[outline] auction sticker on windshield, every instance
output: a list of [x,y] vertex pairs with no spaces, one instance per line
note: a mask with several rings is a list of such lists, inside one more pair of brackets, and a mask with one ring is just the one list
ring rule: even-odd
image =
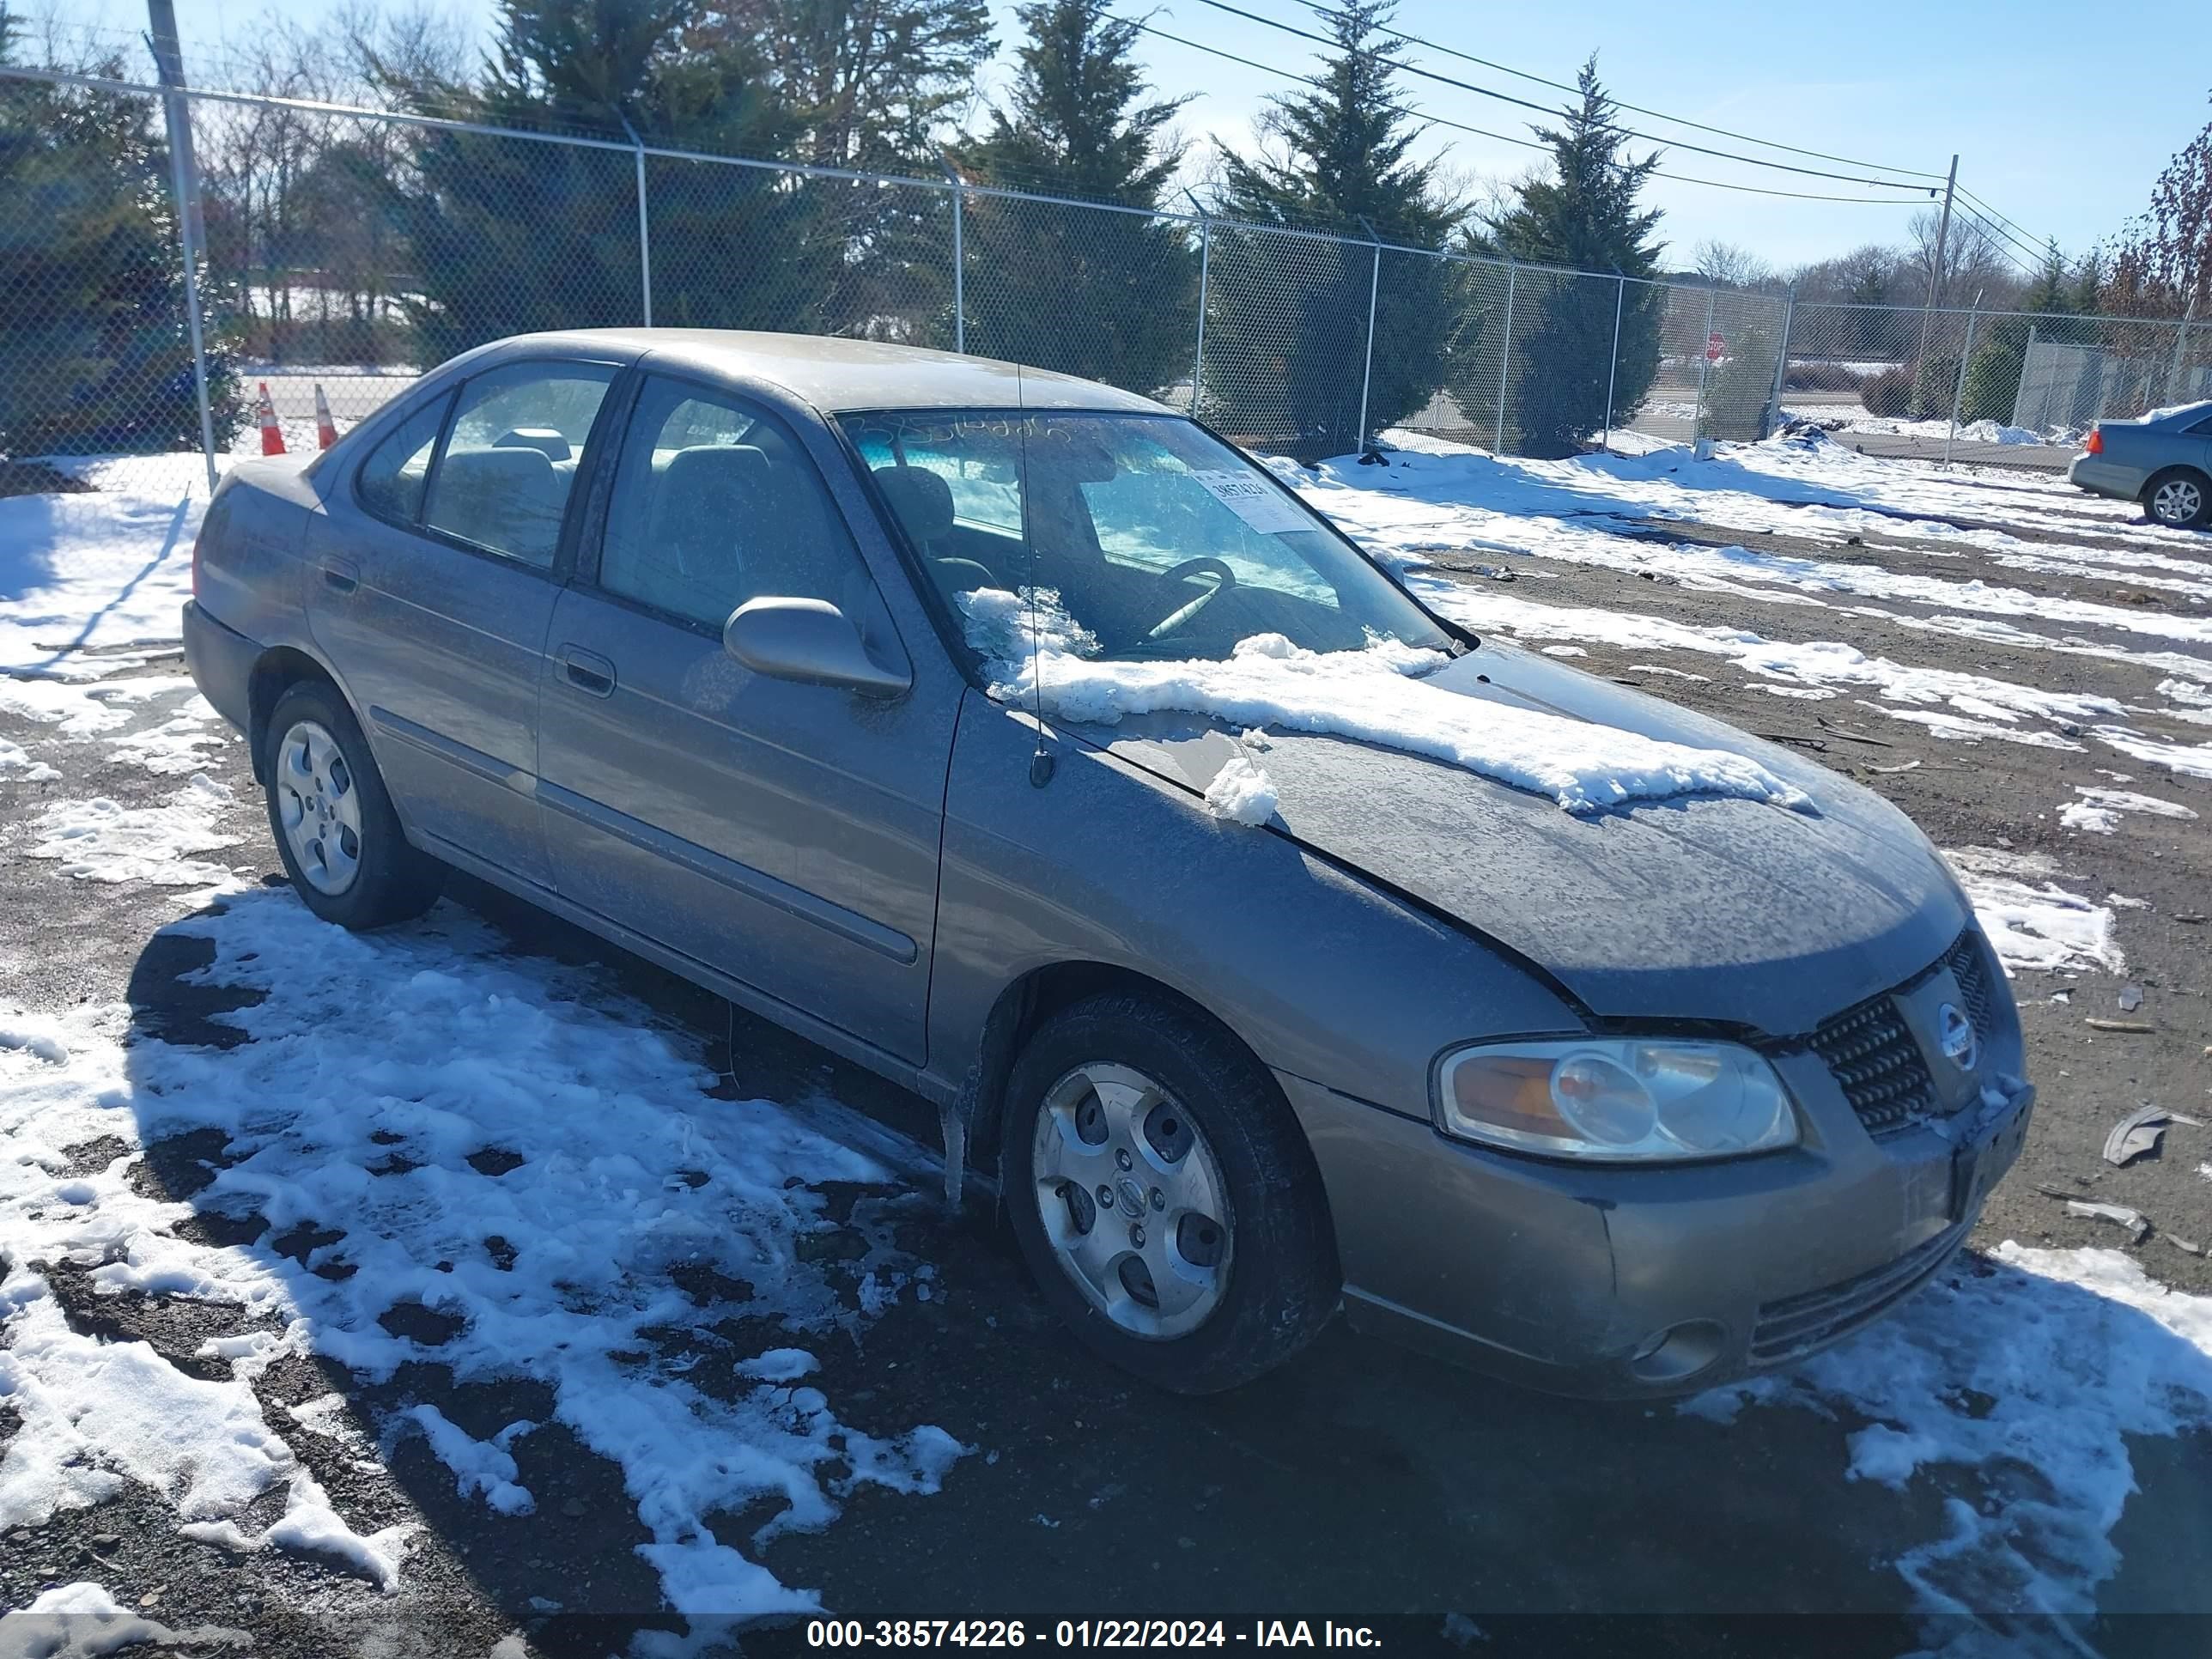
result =
[[1289,500],[1250,475],[1226,470],[1193,470],[1189,475],[1253,529],[1266,533],[1281,533],[1312,529],[1312,525]]

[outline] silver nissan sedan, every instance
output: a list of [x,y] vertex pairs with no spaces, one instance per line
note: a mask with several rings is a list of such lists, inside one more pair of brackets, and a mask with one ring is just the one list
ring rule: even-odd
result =
[[[940,1109],[950,1176],[994,1190],[1042,1296],[1098,1354],[1169,1389],[1216,1391],[1281,1364],[1334,1316],[1547,1389],[1609,1397],[1674,1394],[1793,1361],[1875,1319],[1943,1267],[2020,1148],[2033,1098],[2007,981],[1944,863],[1907,818],[1873,794],[1773,744],[1454,625],[1229,442],[1145,398],[1012,365],[859,341],[629,329],[528,336],[480,348],[431,373],[301,471],[238,465],[204,515],[184,635],[192,678],[249,738],[276,848],[303,902],[333,924],[374,928],[418,915],[457,868],[520,896],[920,1092]],[[1494,725],[1698,753],[1771,786],[1765,799],[1697,787],[1568,809],[1552,793],[1321,705],[1274,724],[1175,691],[1261,657],[1333,663],[1381,653],[1404,671],[1388,682],[1478,737]],[[1147,708],[1050,696],[1049,665],[1154,686]],[[994,657],[978,620],[1015,607]]]

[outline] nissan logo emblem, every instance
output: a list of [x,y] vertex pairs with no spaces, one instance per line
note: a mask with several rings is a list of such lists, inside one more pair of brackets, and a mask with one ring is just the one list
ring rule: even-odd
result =
[[1970,1020],[1954,1005],[1946,1002],[1938,1009],[1937,1020],[1939,1046],[1942,1054],[1963,1072],[1972,1072],[1978,1061],[1978,1038]]

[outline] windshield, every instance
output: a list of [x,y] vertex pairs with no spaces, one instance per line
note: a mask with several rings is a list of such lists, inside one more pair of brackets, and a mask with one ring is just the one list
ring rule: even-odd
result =
[[958,615],[963,596],[984,590],[1049,592],[1085,639],[1083,654],[1102,660],[1227,659],[1241,640],[1272,634],[1312,651],[1359,650],[1377,638],[1432,650],[1451,650],[1451,640],[1391,581],[1242,453],[1181,417],[1082,412],[902,410],[849,415],[841,419],[930,575]]

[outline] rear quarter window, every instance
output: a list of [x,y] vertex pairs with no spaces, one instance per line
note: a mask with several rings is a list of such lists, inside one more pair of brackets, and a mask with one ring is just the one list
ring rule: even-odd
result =
[[356,474],[356,492],[361,506],[376,517],[411,528],[420,522],[431,459],[453,396],[450,392],[432,399],[407,417],[375,446]]

